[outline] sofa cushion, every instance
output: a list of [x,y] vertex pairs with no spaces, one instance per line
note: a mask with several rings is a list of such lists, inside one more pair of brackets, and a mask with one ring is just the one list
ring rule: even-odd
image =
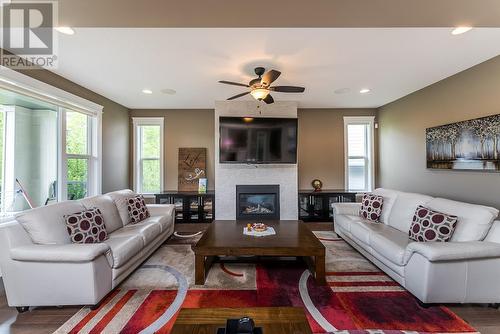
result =
[[136,235],[141,237],[143,242],[143,247],[149,244],[160,235],[161,231],[161,223],[153,221],[151,222],[144,222],[136,224],[130,224],[121,229],[114,232],[110,235],[110,238],[123,237]]
[[353,237],[354,238],[368,246],[369,246],[370,242],[370,231],[363,226],[363,225],[358,222],[351,225],[351,233]]
[[359,214],[362,218],[375,222],[379,222],[382,210],[384,200],[382,196],[371,194],[364,194],[362,200],[360,209]]
[[435,198],[426,205],[428,208],[448,214],[458,216],[458,221],[457,226],[453,235],[450,241],[479,241],[484,239],[490,228],[494,220],[498,215],[499,211],[495,208],[461,202],[440,198]]
[[484,241],[500,243],[500,220],[499,222],[498,220],[493,222],[491,227]]
[[152,216],[144,220],[142,223],[146,224],[155,223],[159,224],[162,233],[169,231],[173,229],[174,222],[172,218],[172,215],[162,215],[160,216]]
[[373,190],[373,194],[378,196],[382,196],[384,200],[384,202],[381,215],[379,221],[382,223],[388,224],[389,216],[395,201],[398,195],[398,191],[389,189],[380,188]]
[[130,223],[130,219],[127,206],[128,200],[128,198],[132,197],[136,195],[132,190],[127,189],[111,192],[107,194],[106,195],[110,196],[113,200],[116,206],[122,221],[123,226],[124,226]]
[[445,242],[450,241],[457,224],[457,217],[429,209],[423,206],[419,206],[415,212],[412,223],[409,230],[409,236],[411,240],[422,242]]
[[124,226],[123,225],[120,215],[116,206],[114,202],[110,196],[104,195],[95,196],[82,199],[80,202],[86,209],[97,208],[101,211],[105,223],[107,234],[111,233]]
[[363,220],[352,224],[351,228],[351,232],[353,237],[369,246],[371,241],[371,235],[385,229],[391,228],[384,224],[376,223],[367,220]]
[[407,234],[409,230],[415,211],[419,205],[424,205],[433,199],[432,197],[425,195],[413,193],[399,192],[392,207],[389,217],[388,221],[388,225],[395,228],[404,233]]
[[362,220],[362,218],[356,215],[337,215],[334,224],[339,226],[345,231],[350,233],[351,231],[351,224]]
[[137,254],[143,249],[143,241],[141,235],[132,235],[117,237],[119,236],[113,235],[117,232],[113,232],[110,236],[111,237],[103,242],[110,247],[112,253],[113,263],[113,268],[118,268],[127,263],[128,259],[129,260]]
[[130,221],[130,223],[135,224],[140,222],[147,218],[149,218],[150,214],[145,202],[143,195],[136,195],[128,198],[127,207],[128,212]]
[[65,223],[64,215],[66,215],[85,210],[84,206],[81,203],[73,201],[66,201],[25,211],[22,212],[16,215],[16,219],[24,228],[34,243],[39,244],[70,244],[71,242]]
[[[375,252],[397,265],[400,266],[404,265],[406,248],[410,241],[408,234],[400,231],[396,229],[387,226],[384,228],[379,230],[375,233],[370,234],[370,245]],[[375,257],[377,255],[374,253]]]
[[103,217],[100,210],[97,208],[92,208],[80,212],[67,215],[64,216],[68,232],[73,243],[88,244],[100,243],[107,239],[108,236],[106,230]]

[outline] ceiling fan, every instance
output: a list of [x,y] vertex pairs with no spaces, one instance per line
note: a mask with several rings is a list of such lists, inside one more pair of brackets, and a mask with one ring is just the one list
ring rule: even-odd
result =
[[256,67],[254,70],[258,78],[253,79],[247,84],[238,83],[229,81],[219,81],[219,83],[246,87],[251,89],[249,91],[235,95],[226,100],[231,100],[250,94],[258,101],[263,101],[267,104],[270,104],[274,102],[273,98],[270,94],[270,92],[293,93],[301,93],[305,91],[305,87],[289,86],[270,86],[281,74],[281,72],[273,69],[266,72],[264,67]]

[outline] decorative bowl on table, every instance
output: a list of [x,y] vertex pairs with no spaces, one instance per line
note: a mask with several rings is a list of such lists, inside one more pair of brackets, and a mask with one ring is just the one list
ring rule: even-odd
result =
[[267,230],[267,225],[263,223],[256,223],[252,224],[252,229],[257,232],[263,232]]

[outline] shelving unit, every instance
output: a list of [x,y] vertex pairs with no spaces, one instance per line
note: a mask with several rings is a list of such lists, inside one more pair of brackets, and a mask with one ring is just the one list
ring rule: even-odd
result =
[[316,192],[309,190],[300,190],[298,198],[299,212],[299,219],[305,222],[329,222],[333,221],[333,213],[332,204],[334,203],[349,202],[356,202],[356,192],[352,192],[344,190],[324,190]]
[[213,191],[207,191],[207,193],[189,192],[167,191],[161,193],[155,194],[155,204],[175,204],[175,223],[210,223],[213,221],[215,213],[215,200]]

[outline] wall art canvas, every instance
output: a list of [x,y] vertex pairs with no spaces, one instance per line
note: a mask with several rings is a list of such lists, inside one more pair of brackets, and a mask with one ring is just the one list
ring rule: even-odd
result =
[[197,192],[199,187],[199,178],[206,178],[206,148],[179,148],[178,159],[178,191],[193,191]]
[[449,124],[426,129],[427,168],[438,169],[469,170],[482,171],[500,171],[500,114],[486,117]]

